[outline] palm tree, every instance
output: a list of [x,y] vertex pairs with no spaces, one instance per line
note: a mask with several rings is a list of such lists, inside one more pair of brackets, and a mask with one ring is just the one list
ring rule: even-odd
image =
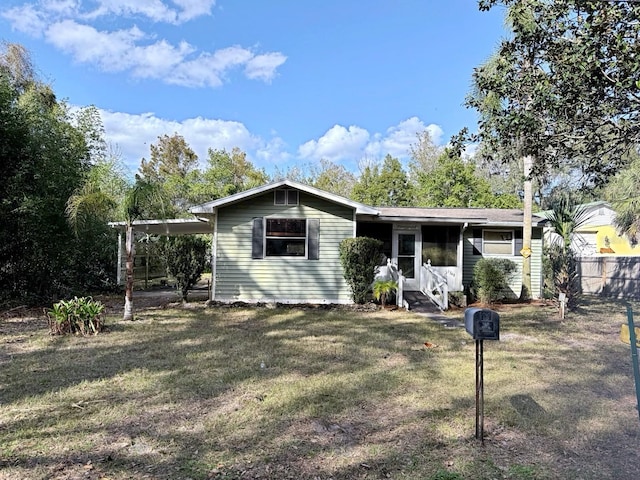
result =
[[[77,232],[88,216],[96,216],[106,219],[121,219],[125,222],[126,240],[126,279],[124,313],[123,320],[133,320],[133,260],[134,256],[133,241],[133,224],[152,209],[164,212],[164,203],[161,186],[148,181],[137,175],[133,184],[127,185],[114,168],[116,163],[112,162],[108,165],[102,165],[90,173],[85,183],[68,199],[66,211],[69,221]],[[120,178],[121,182],[114,188],[113,178]]]
[[554,285],[557,290],[565,294],[567,299],[567,304],[571,310],[576,305],[578,290],[578,274],[576,260],[576,253],[572,247],[573,241],[579,233],[579,229],[587,223],[590,215],[588,209],[583,205],[578,205],[569,195],[563,195],[552,203],[552,210],[547,216],[548,222],[555,232],[556,236],[551,240],[548,251],[553,275]]

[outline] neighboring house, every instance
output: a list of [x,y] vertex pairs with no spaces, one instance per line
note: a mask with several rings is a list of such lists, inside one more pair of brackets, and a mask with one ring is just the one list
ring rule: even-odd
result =
[[[633,256],[640,255],[640,245],[633,242],[625,235],[619,234],[614,222],[616,213],[607,202],[602,200],[580,205],[586,210],[587,220],[577,230],[572,240],[571,248],[579,257],[587,257],[603,255],[607,256]],[[545,244],[552,243],[557,235],[548,227],[545,231]],[[544,211],[537,215],[547,218],[551,211]]]
[[[510,285],[512,296],[517,298],[521,287],[522,211],[514,210],[461,208],[380,208],[364,205],[334,194],[285,179],[200,205],[190,209],[197,219],[175,224],[184,231],[212,234],[212,299],[224,302],[351,303],[350,289],[343,276],[339,255],[339,245],[342,240],[356,236],[365,236],[381,239],[386,258],[404,274],[404,291],[419,290],[420,274],[426,262],[445,277],[450,291],[461,291],[471,283],[473,267],[481,257],[511,258],[518,266],[518,272],[513,275]],[[542,218],[534,216],[532,248],[532,297],[539,298],[542,290]],[[136,229],[150,233],[171,234],[171,222],[152,223],[142,221],[134,224]]]
[[[619,234],[614,222],[616,213],[606,201],[596,201],[581,205],[587,211],[587,219],[584,224],[579,227],[572,239],[571,247],[578,258],[578,273],[582,293],[636,300],[640,298],[640,280],[637,273],[640,265],[640,245],[630,240],[628,236]],[[545,244],[550,244],[559,238],[551,228],[545,228]],[[546,218],[551,212],[546,211],[537,214]]]

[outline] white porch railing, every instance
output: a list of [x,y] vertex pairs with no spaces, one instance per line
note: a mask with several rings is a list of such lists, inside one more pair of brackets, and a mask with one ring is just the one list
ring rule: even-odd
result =
[[430,260],[420,268],[420,288],[421,292],[428,296],[441,310],[448,310],[448,288],[447,279],[432,268]]
[[398,270],[397,266],[388,259],[386,266],[377,267],[376,279],[392,280],[397,283],[396,300],[397,306],[408,309],[408,303],[404,299],[403,293],[405,278],[402,274],[402,270]]

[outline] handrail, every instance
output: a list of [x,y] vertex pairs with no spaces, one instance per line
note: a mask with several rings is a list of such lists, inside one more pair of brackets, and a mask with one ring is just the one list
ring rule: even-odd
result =
[[448,286],[447,279],[432,268],[430,259],[427,263],[422,265],[420,269],[420,291],[427,296],[442,310],[448,310]]
[[398,269],[396,265],[392,263],[389,258],[387,261],[387,271],[392,280],[397,283],[396,298],[396,305],[402,308],[407,308],[409,305],[405,305],[404,296],[403,292],[404,288],[405,277],[402,275],[402,271]]

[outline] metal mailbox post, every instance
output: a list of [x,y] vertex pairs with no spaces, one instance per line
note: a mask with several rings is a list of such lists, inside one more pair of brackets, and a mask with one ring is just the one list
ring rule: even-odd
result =
[[472,308],[465,309],[465,330],[475,339],[476,348],[476,438],[481,440],[482,445],[484,445],[484,402],[483,369],[483,340],[499,340],[500,320],[498,313],[490,309]]

